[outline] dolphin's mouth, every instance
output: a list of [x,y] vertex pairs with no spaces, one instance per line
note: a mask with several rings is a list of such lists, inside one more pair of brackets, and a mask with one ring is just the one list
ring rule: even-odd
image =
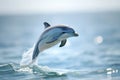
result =
[[[74,32],[73,34],[72,32],[72,36],[76,36],[75,37],[79,36],[79,34]],[[62,34],[65,34],[67,32],[62,32]]]
[[79,36],[79,34],[75,33],[74,34],[75,37]]

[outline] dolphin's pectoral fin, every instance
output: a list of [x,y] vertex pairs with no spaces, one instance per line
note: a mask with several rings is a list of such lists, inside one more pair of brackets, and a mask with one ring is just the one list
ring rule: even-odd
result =
[[58,47],[62,47],[66,44],[67,40],[65,38],[63,41],[62,39],[60,46]]
[[45,22],[43,23],[45,27],[46,28],[47,28],[51,26],[49,23]]

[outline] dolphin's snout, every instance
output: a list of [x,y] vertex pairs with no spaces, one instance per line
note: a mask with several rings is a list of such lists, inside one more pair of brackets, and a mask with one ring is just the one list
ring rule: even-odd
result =
[[74,33],[75,38],[76,37],[80,35],[78,33]]

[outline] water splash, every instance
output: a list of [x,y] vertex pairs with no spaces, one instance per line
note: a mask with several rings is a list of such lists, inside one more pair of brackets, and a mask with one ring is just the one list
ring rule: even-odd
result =
[[20,65],[21,67],[33,65],[33,64],[37,65],[38,63],[36,59],[33,63],[32,58],[34,47],[34,46],[31,48],[26,52],[24,52],[23,56],[22,54],[22,59],[20,63]]
[[[24,67],[20,68],[22,67],[17,67],[17,65],[12,63],[13,64],[1,64],[0,67],[0,76],[7,74],[8,74],[12,76],[13,76],[12,80],[16,80],[18,77],[19,76],[15,77],[15,75],[23,76],[23,78],[26,76],[28,76],[27,79],[29,78],[30,79],[41,80],[42,77],[43,80],[46,79],[44,80],[49,80],[49,79],[53,80],[54,77],[56,79],[54,80],[59,80],[60,77],[60,80],[71,80],[71,77],[73,80],[77,80],[81,79],[84,80],[88,80],[87,78],[93,78],[89,80],[92,80],[93,80],[99,77],[100,76],[102,77],[99,79],[97,80],[102,80],[101,78],[104,78],[104,80],[113,80],[114,78],[114,74],[118,74],[119,77],[119,73],[118,69],[108,68],[96,70],[88,71],[90,70],[81,70],[65,69],[60,69],[50,68],[47,66],[42,66],[36,65]],[[4,77],[0,77],[1,79],[2,80],[9,80],[9,78],[5,79]],[[26,80],[25,78],[24,80]],[[119,80],[118,78],[117,80]]]

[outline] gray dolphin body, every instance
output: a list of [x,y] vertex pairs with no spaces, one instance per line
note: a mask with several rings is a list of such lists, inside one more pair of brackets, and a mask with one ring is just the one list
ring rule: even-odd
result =
[[37,58],[38,54],[46,49],[47,49],[61,42],[60,46],[58,47],[63,47],[65,44],[67,40],[66,39],[70,37],[74,37],[79,35],[76,33],[75,32],[73,29],[67,26],[61,25],[51,27],[53,26],[50,26],[50,24],[46,22],[44,22],[45,29],[43,33],[41,35],[39,39],[35,45],[32,57],[32,61],[33,61]]

